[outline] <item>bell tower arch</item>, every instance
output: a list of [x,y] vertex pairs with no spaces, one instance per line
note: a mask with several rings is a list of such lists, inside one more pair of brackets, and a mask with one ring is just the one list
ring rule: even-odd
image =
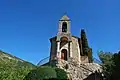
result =
[[66,15],[64,15],[59,21],[59,22],[58,35],[63,34],[70,34],[70,22],[71,24],[70,18]]
[[62,32],[67,32],[67,24],[68,23],[64,22],[62,24]]

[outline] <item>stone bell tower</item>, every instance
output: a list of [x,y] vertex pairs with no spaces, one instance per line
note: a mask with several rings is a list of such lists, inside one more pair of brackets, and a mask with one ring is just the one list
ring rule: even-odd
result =
[[[51,46],[51,51],[50,60],[54,60],[55,58],[59,58],[67,61],[70,57],[73,57],[73,52],[74,48],[72,48],[74,44],[73,44],[72,40],[72,36],[70,30],[70,24],[71,22],[68,16],[66,15],[64,15],[59,21],[59,26],[57,35],[53,38],[50,39],[52,45]],[[80,60],[80,54],[79,47],[75,47],[78,49],[74,49],[78,51],[77,55],[75,56],[78,56],[78,60]],[[78,43],[77,41],[76,44]]]
[[70,56],[71,58],[72,52],[71,54],[72,50],[71,52],[72,48],[71,34],[70,29],[70,20],[65,14],[59,21],[59,27],[57,35],[57,41],[56,39],[57,45],[57,57],[62,59],[67,60]]
[[72,35],[70,30],[70,26],[71,22],[69,17],[66,15],[65,15],[59,20],[58,31],[58,32],[56,36],[50,39],[51,45],[50,57],[50,61],[56,60],[57,59],[61,59],[66,61],[70,58],[72,58],[76,59],[79,63],[83,61],[84,62],[89,62],[89,60],[88,55],[81,55],[85,53],[83,53],[82,42],[80,38]]

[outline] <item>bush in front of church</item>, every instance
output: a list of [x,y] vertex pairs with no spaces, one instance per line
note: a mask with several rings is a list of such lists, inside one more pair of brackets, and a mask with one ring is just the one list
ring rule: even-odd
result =
[[56,78],[57,77],[56,72],[57,71],[53,70],[55,69],[47,66],[43,66],[45,67],[38,67],[38,68],[33,70],[29,73],[28,74],[24,79],[25,80],[42,80],[47,79]]
[[47,66],[43,66],[41,67],[37,67],[39,68],[32,70],[29,74],[28,72],[28,76],[27,74],[25,78],[23,79],[25,80],[61,80],[62,79],[67,80],[67,74],[64,70],[54,67]]
[[67,74],[65,71],[59,68],[55,68],[56,73],[57,77],[57,79],[58,79],[62,80],[60,79],[64,80],[62,79],[67,80],[68,79]]

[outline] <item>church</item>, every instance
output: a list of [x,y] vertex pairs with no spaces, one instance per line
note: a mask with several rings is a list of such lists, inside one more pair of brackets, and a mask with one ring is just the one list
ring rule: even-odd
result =
[[88,43],[86,36],[86,34],[84,30],[82,28],[81,31],[81,38],[73,35],[72,34],[70,30],[71,25],[71,21],[70,18],[66,15],[64,15],[59,21],[58,28],[58,32],[56,36],[51,38],[50,40],[51,44],[50,55],[50,62],[55,60],[57,59],[61,59],[66,61],[70,59],[68,58],[73,58],[77,60],[80,63],[88,63],[92,62],[92,50],[93,49],[89,48]]
[[[59,20],[57,36],[56,34],[54,37],[50,38],[51,45],[50,48],[50,55],[49,60],[48,62],[43,64],[42,66],[46,65],[55,66],[62,69],[67,72],[68,78],[70,80],[103,80],[102,77],[102,69],[100,65],[96,63],[94,63],[92,55],[92,48],[89,47],[88,42],[85,31],[84,29],[81,29],[80,35],[79,37],[77,36],[72,35],[70,28],[71,26],[71,22],[70,18],[66,15],[65,15]],[[46,59],[41,60],[38,65],[42,62],[48,58],[44,58]]]

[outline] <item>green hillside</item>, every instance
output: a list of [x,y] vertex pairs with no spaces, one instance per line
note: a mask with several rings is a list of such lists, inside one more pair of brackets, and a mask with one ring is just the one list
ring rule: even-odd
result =
[[0,80],[23,80],[26,75],[33,69],[36,67],[36,66],[31,63],[28,62],[20,59],[16,57],[2,51],[0,51]]

